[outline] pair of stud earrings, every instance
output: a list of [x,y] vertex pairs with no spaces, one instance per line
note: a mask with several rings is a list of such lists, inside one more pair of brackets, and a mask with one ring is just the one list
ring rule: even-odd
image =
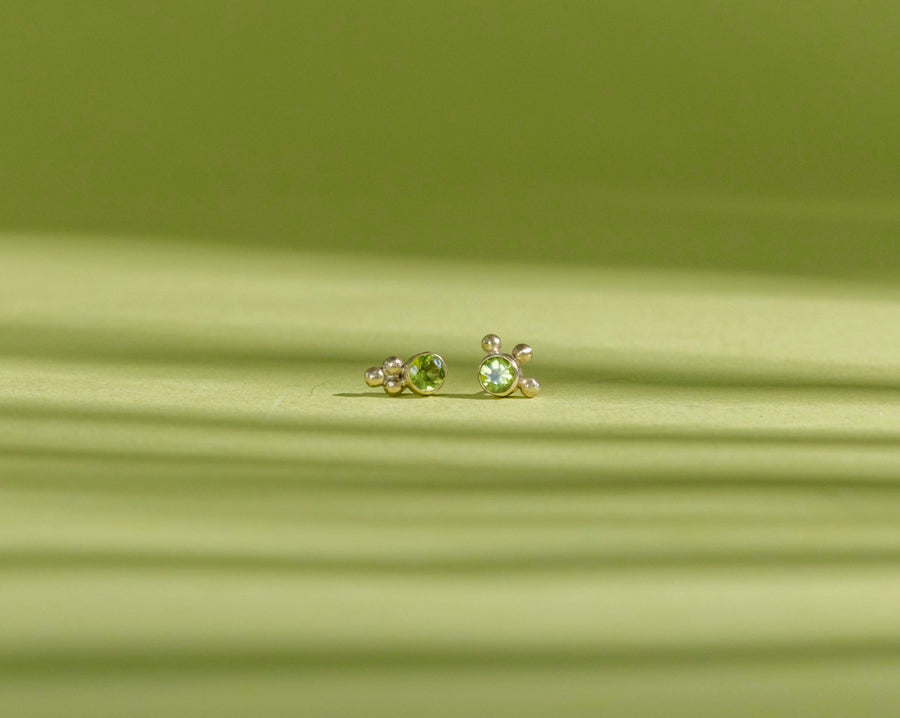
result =
[[[444,383],[447,372],[445,360],[438,354],[431,352],[423,352],[412,357],[406,362],[395,356],[387,358],[380,367],[372,367],[365,372],[365,381],[369,387],[382,386],[389,396],[398,396],[406,387],[417,394],[427,396],[440,390]],[[489,334],[482,339],[482,348],[487,354],[479,364],[477,376],[482,388],[495,397],[505,397],[520,389],[525,397],[532,398],[540,392],[540,384],[536,379],[523,377],[522,366],[533,358],[533,349],[527,344],[517,344],[510,354],[502,353],[500,336]]]

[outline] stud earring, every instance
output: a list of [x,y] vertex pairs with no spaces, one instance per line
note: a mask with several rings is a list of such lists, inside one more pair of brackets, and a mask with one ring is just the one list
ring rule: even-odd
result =
[[396,356],[388,357],[380,367],[371,367],[365,373],[366,384],[371,387],[383,386],[385,392],[391,396],[397,396],[407,387],[416,394],[429,395],[438,391],[443,385],[446,375],[446,363],[440,355],[430,352],[424,352],[411,357],[406,363]]
[[482,348],[487,354],[478,367],[478,380],[486,392],[498,397],[505,397],[520,389],[524,396],[532,398],[540,392],[540,384],[536,379],[523,377],[521,366],[532,359],[533,351],[529,345],[525,344],[516,345],[511,354],[501,353],[501,338],[491,333],[482,338]]

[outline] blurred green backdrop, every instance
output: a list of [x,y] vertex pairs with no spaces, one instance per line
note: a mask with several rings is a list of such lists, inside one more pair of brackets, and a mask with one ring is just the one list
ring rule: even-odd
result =
[[895,277],[895,243],[900,225],[900,67],[896,50],[900,5],[887,0],[782,2],[775,0],[536,3],[532,2],[126,2],[3,3],[0,18],[5,37],[0,50],[0,227],[211,239],[354,251],[386,249],[421,255],[535,259]]

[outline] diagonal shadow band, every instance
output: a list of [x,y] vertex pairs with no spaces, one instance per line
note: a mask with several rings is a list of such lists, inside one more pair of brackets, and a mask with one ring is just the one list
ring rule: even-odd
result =
[[432,646],[423,642],[411,647],[396,646],[358,647],[351,645],[323,648],[221,648],[182,646],[170,648],[120,649],[53,649],[0,652],[0,675],[8,677],[49,677],[55,675],[114,676],[124,674],[212,674],[237,672],[248,674],[288,671],[354,673],[465,670],[490,671],[517,670],[576,670],[596,668],[640,670],[694,667],[816,665],[865,661],[900,663],[900,640],[887,636],[878,638],[806,639],[758,641],[718,641],[714,643],[651,643],[642,646],[616,645],[483,646],[455,647]]
[[[389,396],[379,390],[355,393],[349,392],[336,393],[332,396],[344,398],[389,399],[389,400],[400,399],[420,399],[424,398],[411,393],[405,393],[394,396]],[[428,398],[443,399],[454,399],[484,401],[495,401],[499,398],[482,391],[468,394],[464,393],[441,392],[432,395]],[[527,398],[520,395],[512,395],[502,398],[505,400],[509,399],[518,400]]]
[[364,460],[289,458],[233,454],[200,455],[183,452],[22,446],[7,443],[0,446],[4,462],[0,487],[137,494],[224,494],[230,491],[344,492],[366,490],[380,494],[411,491],[452,495],[481,494],[486,491],[516,493],[652,492],[662,490],[702,488],[706,492],[749,492],[755,495],[767,491],[804,494],[876,492],[879,496],[895,496],[900,487],[900,480],[891,468],[862,475],[855,466],[848,470],[823,462],[816,471],[802,474],[760,472],[744,466],[712,469],[658,468],[654,469],[595,466],[552,468],[494,465],[470,465]]
[[[820,448],[832,447],[869,448],[900,448],[900,432],[808,429],[751,429],[662,427],[653,425],[617,426],[542,427],[537,428],[493,426],[488,436],[482,427],[445,423],[435,427],[436,435],[448,440],[502,440],[512,442],[551,441],[556,442],[604,442],[654,444],[680,444],[704,446],[774,446]],[[300,433],[355,437],[375,436],[405,429],[412,431],[418,428],[417,423],[401,420],[380,428],[369,423],[328,421],[317,417],[280,417],[175,411],[156,408],[136,408],[29,402],[0,402],[0,418],[15,421],[65,421],[116,425],[127,425],[294,434]],[[392,401],[406,397],[413,400],[430,401],[442,396],[437,394],[427,399],[409,394],[391,397],[378,390],[362,395]],[[499,400],[485,393],[442,395],[447,399]]]
[[109,570],[152,570],[177,572],[256,573],[337,575],[491,575],[534,573],[549,574],[646,571],[673,569],[772,569],[828,567],[876,568],[900,566],[900,548],[849,548],[836,550],[832,546],[821,550],[783,546],[749,546],[742,549],[661,549],[655,552],[621,549],[530,553],[526,551],[511,553],[441,556],[380,555],[374,556],[334,556],[297,553],[266,553],[248,554],[213,552],[130,550],[3,549],[0,553],[0,572]]
[[[106,365],[177,366],[263,370],[282,369],[286,371],[313,373],[318,366],[347,367],[348,385],[358,385],[363,369],[372,364],[372,356],[345,346],[327,348],[202,339],[186,334],[154,329],[136,330],[123,327],[104,329],[7,321],[0,323],[0,357]],[[663,356],[632,354],[627,357],[614,355],[599,356],[588,364],[554,362],[552,358],[542,361],[541,378],[547,385],[590,384],[616,384],[670,387],[776,390],[900,392],[900,372],[886,370],[874,373],[869,368],[823,363],[812,363],[787,367],[759,362],[737,365],[708,356]]]

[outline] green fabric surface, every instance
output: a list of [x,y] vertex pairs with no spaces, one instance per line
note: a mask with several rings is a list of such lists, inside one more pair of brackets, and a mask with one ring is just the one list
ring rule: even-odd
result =
[[[894,287],[830,280],[779,280],[731,275],[423,262],[215,248],[4,237],[0,275],[0,491],[0,692],[8,715],[581,715],[895,715],[900,665],[900,492],[900,334],[900,295]],[[489,331],[536,348],[527,372],[545,384],[538,399],[494,399],[478,392],[479,337]],[[441,351],[450,369],[441,395],[393,398],[363,384],[362,370],[392,353],[408,356],[427,349]]]

